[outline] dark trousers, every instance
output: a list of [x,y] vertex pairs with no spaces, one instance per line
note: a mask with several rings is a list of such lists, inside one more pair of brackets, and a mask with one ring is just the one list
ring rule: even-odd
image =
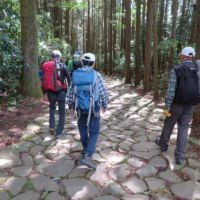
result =
[[87,123],[87,119],[88,115],[86,114],[81,114],[79,119],[78,122],[78,128],[80,133],[81,139],[81,140],[84,150],[85,148],[84,153],[90,156],[94,153],[96,148],[96,144],[98,137],[100,129],[100,114],[99,117],[93,117],[93,115],[91,115],[91,117],[89,125],[89,135],[88,135],[86,123]]
[[194,106],[181,105],[181,104],[176,103],[172,103],[171,105],[170,114],[171,112],[171,117],[166,117],[165,122],[164,120],[164,125],[160,139],[160,141],[161,145],[166,146],[167,146],[168,141],[170,140],[170,136],[173,130],[175,124],[177,123],[178,127],[178,133],[176,145],[176,148],[174,152],[175,158],[182,157],[180,158],[184,158],[186,154],[187,139],[188,135],[189,123],[193,115],[194,107]]
[[49,120],[49,124],[50,128],[55,128],[55,118],[56,102],[58,102],[59,112],[59,118],[58,125],[56,131],[56,135],[57,135],[61,134],[64,129],[65,117],[66,110],[65,101],[66,93],[65,91],[61,91],[57,94],[53,93],[48,93],[48,98],[50,103],[49,116],[50,114]]

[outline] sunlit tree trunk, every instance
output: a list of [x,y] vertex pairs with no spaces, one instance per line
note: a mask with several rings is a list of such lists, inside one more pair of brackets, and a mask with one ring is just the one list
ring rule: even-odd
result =
[[150,76],[151,74],[151,47],[152,29],[152,19],[153,11],[152,13],[153,0],[148,0],[147,18],[146,35],[145,52],[145,61],[144,78],[144,90],[145,92],[149,92],[151,88]]
[[[200,7],[200,1],[198,0],[197,3],[197,11],[198,9],[197,16],[197,27],[196,27],[197,29],[196,34],[197,32],[196,37],[196,59],[200,59],[200,11],[199,13]],[[193,118],[194,123],[200,123],[200,104],[198,104],[195,108]]]
[[40,98],[43,96],[42,92],[40,88],[40,83],[38,75],[38,49],[37,28],[37,12],[36,1],[28,0],[20,0],[20,4],[21,24],[21,48],[23,53],[23,57],[27,64],[26,66],[25,62],[22,70],[21,83],[21,92],[23,95],[32,97],[36,98]]
[[192,25],[190,38],[189,42],[190,44],[194,44],[195,42],[196,27],[197,19],[197,6],[195,3],[193,6],[193,12]]
[[91,48],[90,50],[91,46],[90,37],[90,0],[88,0],[88,19],[87,34],[86,48],[86,52],[90,52]]
[[104,43],[105,41],[104,47],[104,51],[105,53],[104,58],[104,72],[106,76],[107,74],[107,0],[104,0]]
[[[177,14],[179,2],[178,0],[173,0],[172,11],[173,18],[172,20],[171,35],[170,39],[175,39],[176,30],[176,26]],[[173,67],[174,63],[174,48],[176,47],[172,46],[170,48],[170,54],[169,65],[169,69],[170,71]]]
[[[112,55],[113,52],[112,51],[113,46],[112,48],[112,38],[113,40],[112,33],[112,23],[110,22],[110,31],[109,29],[110,34],[109,43],[110,41],[110,46],[109,53],[110,51],[109,60],[109,74],[111,77],[112,73],[112,62],[113,64]],[[110,20],[111,22],[112,20],[112,16],[113,4],[113,0],[111,0],[110,13]]]
[[[121,50],[125,49],[124,48],[124,29],[121,29]],[[124,14],[124,10],[125,0],[122,0],[122,14]],[[122,16],[122,22],[121,24],[123,27],[124,23],[124,16]]]
[[137,4],[136,17],[136,32],[135,49],[135,86],[138,86],[140,83],[140,22],[141,16],[140,18],[141,10],[141,0],[137,0]]
[[131,25],[131,0],[126,0],[125,4],[126,14],[125,25],[126,23],[125,36],[125,83],[130,84],[131,82],[131,78],[130,61],[130,53],[131,49],[130,44]]
[[53,6],[53,13],[54,19],[53,17],[54,21],[53,19],[54,29],[54,38],[60,38],[61,36],[61,23],[60,14],[60,10],[59,5],[61,4],[61,0],[54,0],[53,3],[54,3]]
[[[143,30],[144,32],[145,26],[145,19],[146,13],[145,15],[146,7],[146,0],[143,0],[143,13],[142,18]],[[144,63],[145,60],[145,35],[144,33],[142,40],[142,59]]]
[[[113,65],[112,74],[115,75],[115,67],[114,69],[115,66],[114,61],[116,58],[116,37],[117,37],[116,33],[117,35],[116,26],[112,27],[114,28],[113,43]],[[114,20],[116,23],[116,0],[114,0],[113,4],[114,2],[113,10]]]

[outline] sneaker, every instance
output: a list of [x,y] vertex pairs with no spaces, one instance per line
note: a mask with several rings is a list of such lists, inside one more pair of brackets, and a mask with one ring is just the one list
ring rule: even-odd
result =
[[179,165],[182,165],[184,161],[184,159],[180,157],[178,157],[177,159],[176,157],[176,162],[175,163]]
[[58,135],[56,134],[57,139],[58,138],[60,137],[65,133],[64,129],[61,134]]
[[168,145],[166,146],[162,146],[160,143],[160,139],[157,138],[155,142],[160,148],[162,151],[167,151]]
[[97,166],[96,165],[92,160],[91,157],[86,154],[85,153],[81,159],[80,163],[83,165],[85,165],[89,167],[89,168],[96,169]]
[[50,128],[49,130],[50,132],[54,132],[54,128]]

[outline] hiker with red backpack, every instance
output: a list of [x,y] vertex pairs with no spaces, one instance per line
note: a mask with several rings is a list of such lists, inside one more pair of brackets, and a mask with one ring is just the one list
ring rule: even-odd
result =
[[89,168],[96,169],[96,164],[92,161],[91,157],[95,150],[100,128],[100,112],[102,106],[102,113],[106,112],[109,99],[103,80],[100,74],[93,69],[95,64],[95,55],[91,53],[87,53],[83,55],[82,61],[83,63],[83,68],[77,70],[73,72],[72,81],[69,91],[67,95],[67,103],[71,109],[70,113],[73,117],[77,111],[78,127],[84,151],[83,150],[83,155],[80,162],[84,165],[88,166]]
[[68,87],[70,84],[71,80],[69,72],[67,66],[61,63],[60,62],[62,56],[60,51],[56,50],[54,50],[51,54],[51,59],[52,61],[44,63],[43,66],[43,72],[41,80],[42,80],[42,87],[43,91],[45,94],[45,99],[47,99],[47,95],[50,103],[49,112],[49,131],[54,132],[55,126],[55,118],[56,102],[58,102],[59,112],[59,118],[58,125],[56,131],[56,137],[61,137],[64,132],[64,128],[66,109],[66,94],[67,90],[66,79],[67,77]]
[[156,144],[160,147],[162,151],[167,151],[168,146],[167,143],[168,143],[175,124],[177,123],[178,127],[178,132],[176,146],[174,153],[175,159],[176,164],[181,165],[183,164],[186,153],[187,139],[188,135],[189,123],[193,115],[194,106],[200,103],[200,80],[198,76],[198,67],[193,64],[193,60],[195,55],[195,50],[191,47],[185,47],[182,51],[180,56],[181,64],[173,67],[171,71],[168,84],[168,88],[165,101],[166,106],[165,115],[166,113],[166,118],[164,122],[164,125],[160,139],[156,138]]
[[73,55],[74,59],[69,61],[68,65],[68,69],[70,72],[72,78],[73,71],[77,70],[78,69],[82,68],[82,61],[80,59],[80,53],[77,51],[75,51]]

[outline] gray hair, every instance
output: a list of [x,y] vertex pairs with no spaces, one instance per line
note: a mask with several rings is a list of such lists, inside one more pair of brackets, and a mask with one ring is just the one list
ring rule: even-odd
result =
[[54,50],[53,52],[52,50],[51,57],[54,59],[62,57],[62,55],[60,51],[58,50]]

